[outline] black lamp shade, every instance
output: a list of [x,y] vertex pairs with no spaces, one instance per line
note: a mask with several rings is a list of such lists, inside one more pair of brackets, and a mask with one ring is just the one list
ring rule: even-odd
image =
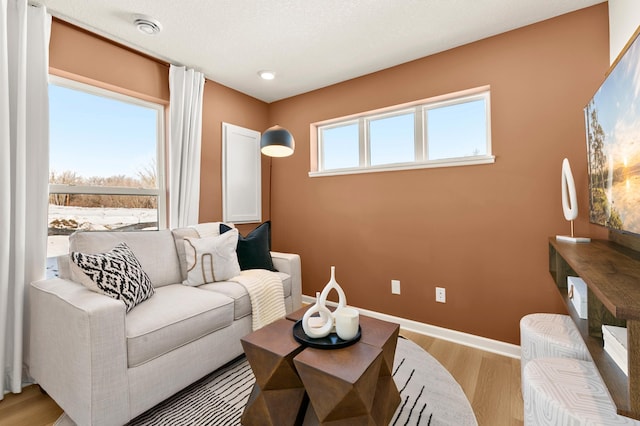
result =
[[261,143],[260,145],[262,154],[272,157],[285,157],[293,154],[295,147],[295,142],[293,137],[289,131],[277,125],[266,130],[261,137]]

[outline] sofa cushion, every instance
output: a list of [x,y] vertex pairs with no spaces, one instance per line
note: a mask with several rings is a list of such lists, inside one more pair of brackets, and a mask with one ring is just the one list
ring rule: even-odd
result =
[[86,253],[103,253],[111,249],[121,242],[125,242],[130,248],[155,287],[182,282],[180,265],[171,230],[161,230],[159,231],[130,231],[126,232],[108,231],[96,231],[76,232],[70,236],[70,251]]
[[193,286],[220,281],[224,281],[239,275],[241,271],[236,253],[236,247],[238,240],[238,230],[234,229],[227,233],[213,237],[203,238],[198,238],[184,237],[184,244],[187,266],[187,278],[182,284]]
[[121,301],[125,304],[127,312],[131,311],[135,306],[151,297],[154,293],[154,288],[148,276],[131,250],[126,243],[120,243],[106,253],[92,254],[77,252],[71,252],[72,263],[78,270],[72,269],[72,273],[76,271],[77,281],[86,286],[91,290],[108,296]]
[[[241,270],[260,269],[264,269],[275,272],[276,270],[274,267],[270,252],[271,246],[270,221],[266,221],[254,229],[245,237],[240,234],[237,246],[237,255]],[[220,226],[220,234],[230,231],[230,227],[222,223]]]
[[[228,281],[223,281],[209,284],[201,285],[199,289],[220,293],[234,300],[234,320],[239,319],[251,314],[252,312],[251,304],[249,295],[244,286],[236,282]],[[288,274],[280,272],[275,273],[282,279],[283,285],[284,297],[286,298],[291,295],[292,279]]]
[[194,287],[190,287],[179,284],[157,287],[155,296],[126,315],[127,358],[129,367],[133,367],[160,356],[210,333],[230,325],[234,318],[234,300],[220,293],[207,291]]
[[[181,276],[182,276],[181,281],[185,281],[187,278],[186,256],[184,242],[184,237],[195,238],[200,238],[202,237],[195,227],[186,227],[182,228],[176,228],[171,231],[173,236],[175,245],[179,260]],[[219,235],[219,230],[221,222],[209,222],[211,223],[199,224],[200,229],[206,231],[205,237],[213,237]],[[234,224],[228,224],[229,227],[234,228]]]

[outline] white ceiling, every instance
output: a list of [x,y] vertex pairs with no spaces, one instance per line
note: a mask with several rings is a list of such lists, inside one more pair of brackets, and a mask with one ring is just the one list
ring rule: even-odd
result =
[[[403,63],[599,3],[605,0],[181,0],[40,0],[54,16],[170,63],[192,67],[203,72],[210,79],[269,103]],[[140,14],[151,16],[161,23],[162,32],[154,36],[143,35],[133,25],[134,16]],[[265,69],[276,71],[276,80],[262,81],[256,73]]]

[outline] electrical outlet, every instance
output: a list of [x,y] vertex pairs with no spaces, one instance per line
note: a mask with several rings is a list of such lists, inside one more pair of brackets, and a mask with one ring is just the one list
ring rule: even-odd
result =
[[436,302],[445,303],[446,303],[446,292],[445,288],[440,287],[436,287],[435,292],[436,296],[435,298]]
[[399,295],[401,293],[400,288],[400,281],[398,280],[391,280],[391,290],[392,294],[397,294]]

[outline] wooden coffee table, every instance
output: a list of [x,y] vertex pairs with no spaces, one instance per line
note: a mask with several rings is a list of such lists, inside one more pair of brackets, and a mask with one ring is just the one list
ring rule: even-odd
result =
[[360,315],[361,339],[353,345],[339,349],[319,349],[308,347],[295,341],[292,334],[293,324],[305,314],[306,306],[288,316],[244,337],[241,341],[248,360],[256,377],[256,383],[242,417],[242,425],[309,425],[320,424],[343,425],[388,425],[400,401],[400,396],[392,377],[393,362],[400,325]]

